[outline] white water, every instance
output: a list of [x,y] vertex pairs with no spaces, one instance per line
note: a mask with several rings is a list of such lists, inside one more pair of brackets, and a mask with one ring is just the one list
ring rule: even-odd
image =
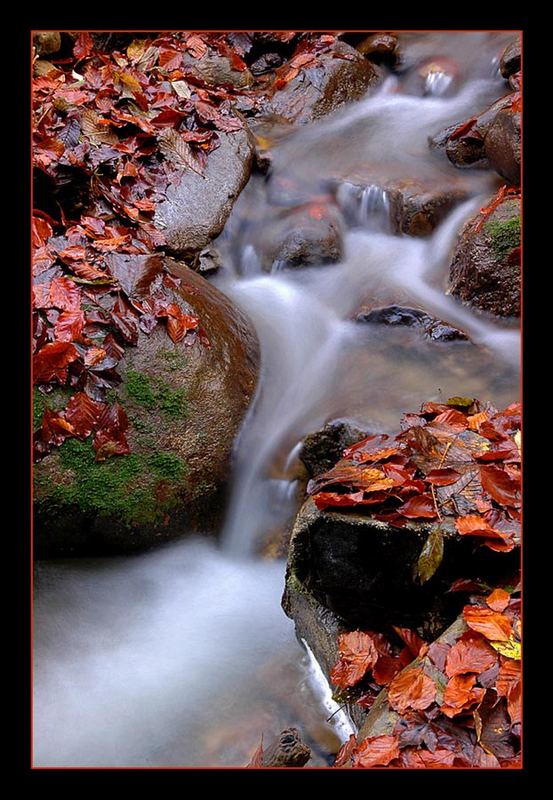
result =
[[[286,523],[294,509],[299,441],[333,417],[349,417],[376,430],[394,429],[402,412],[416,409],[422,401],[458,394],[486,397],[501,405],[517,399],[518,331],[474,313],[445,293],[448,261],[457,233],[497,184],[488,173],[459,172],[428,150],[427,136],[478,111],[505,91],[492,66],[503,39],[483,34],[446,36],[438,34],[413,38],[407,61],[443,54],[469,64],[452,81],[392,78],[378,91],[332,119],[302,129],[279,145],[270,182],[253,179],[238,201],[221,240],[228,267],[215,282],[249,314],[257,329],[263,357],[259,389],[237,442],[234,487],[220,550],[211,541],[185,540],[137,557],[41,563],[35,603],[35,765],[56,766],[245,764],[264,731],[265,739],[291,724],[301,727],[320,763],[333,746],[328,724],[328,692],[293,637],[293,627],[280,610],[284,565],[282,561],[261,561],[253,553],[268,531]],[[261,272],[264,232],[283,209],[278,203],[278,178],[292,176],[303,202],[323,190],[328,180],[365,174],[367,190],[343,187],[339,199],[347,229],[342,263],[287,272],[277,263],[272,274]],[[399,177],[465,187],[471,199],[455,208],[430,238],[422,239],[392,234],[383,178]],[[425,342],[416,331],[353,323],[349,317],[363,304],[372,307],[391,304],[414,305],[465,330],[473,344]],[[336,714],[338,738],[347,737],[348,721]]]

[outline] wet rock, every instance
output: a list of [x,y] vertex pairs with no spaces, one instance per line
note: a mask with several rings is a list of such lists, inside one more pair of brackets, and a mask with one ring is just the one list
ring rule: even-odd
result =
[[296,519],[289,550],[287,586],[308,592],[321,606],[337,615],[347,626],[378,630],[388,624],[412,628],[429,641],[441,633],[457,615],[466,598],[447,591],[453,581],[459,578],[479,579],[495,585],[494,580],[507,579],[517,566],[518,552],[497,553],[459,535],[454,526],[443,523],[444,547],[443,559],[435,574],[422,586],[415,581],[414,574],[419,554],[434,524],[412,522],[401,528],[395,528],[366,514],[319,511],[310,498],[304,504]]
[[517,36],[505,49],[500,60],[500,70],[503,77],[508,78],[519,71],[521,67],[521,39]]
[[358,44],[356,48],[360,53],[370,60],[379,63],[395,64],[398,58],[397,52],[398,42],[398,37],[392,33],[378,32],[370,35]]
[[485,142],[486,135],[497,116],[501,111],[511,106],[513,98],[511,94],[501,98],[480,114],[471,119],[458,122],[441,131],[429,138],[429,148],[444,151],[449,161],[456,166],[460,168],[468,167],[473,168],[486,169],[490,168],[490,163]]
[[255,144],[255,160],[257,168],[262,172],[266,173],[271,165],[273,160],[273,151],[275,147],[289,135],[295,129],[291,122],[283,117],[276,115],[267,114],[254,118],[248,120],[248,126],[253,135]]
[[397,306],[392,306],[369,310],[360,310],[355,317],[356,322],[384,325],[389,325],[420,328],[426,337],[438,342],[467,341],[468,338],[465,333],[443,321],[432,317],[425,312],[418,309]]
[[297,76],[282,88],[276,91],[270,105],[271,111],[295,123],[304,123],[313,121],[333,112],[343,105],[358,99],[370,88],[381,82],[382,74],[379,69],[346,43],[338,40],[331,52],[319,54],[315,66],[302,68]]
[[255,76],[260,75],[275,69],[282,65],[284,61],[283,56],[275,52],[270,52],[263,55],[250,65],[250,72]]
[[497,114],[488,129],[484,142],[485,150],[491,167],[510,183],[514,185],[520,185],[521,143],[521,114],[511,109],[504,109]]
[[483,222],[479,230],[475,229],[482,219],[480,214],[467,222],[460,234],[450,268],[450,292],[471,305],[499,316],[520,316],[520,199],[516,197],[507,197]]
[[254,78],[248,69],[242,70],[234,69],[229,58],[214,52],[208,51],[202,58],[195,58],[188,53],[183,53],[183,71],[202,81],[206,84],[214,87],[227,86],[242,89],[252,84]]
[[264,247],[263,268],[267,271],[333,263],[340,260],[343,252],[341,216],[334,205],[310,204],[280,217],[270,229],[266,229],[263,233],[265,240]]
[[67,440],[35,467],[35,543],[37,556],[96,554],[115,552],[126,552],[157,544],[190,530],[213,531],[220,522],[234,439],[255,389],[258,357],[257,339],[249,320],[218,290],[193,271],[169,259],[166,265],[183,281],[173,297],[187,313],[198,314],[210,345],[194,337],[191,343],[173,344],[160,325],[148,336],[141,331],[137,347],[128,347],[118,369],[124,380],[113,393],[126,410],[129,420],[128,438],[132,454],[96,462],[90,441]]
[[198,272],[203,275],[212,274],[218,271],[223,264],[221,256],[217,248],[212,245],[209,245],[197,254],[197,255],[192,266]]
[[61,48],[61,34],[56,31],[42,31],[33,34],[33,44],[39,56],[47,56],[58,52]]
[[230,133],[218,132],[220,145],[208,155],[206,168],[203,176],[186,170],[179,184],[168,187],[167,199],[158,205],[155,216],[155,224],[164,231],[169,249],[178,255],[188,255],[202,249],[221,232],[230,213],[235,200],[248,180],[253,159],[254,149],[251,135],[246,129]]
[[348,420],[334,420],[325,424],[323,428],[305,437],[299,456],[307,471],[309,477],[314,477],[330,469],[341,457],[344,449],[369,435],[370,431],[361,428],[353,422]]
[[390,207],[392,222],[398,232],[416,236],[428,236],[454,207],[468,197],[466,190],[435,187],[425,187],[415,182],[403,182],[387,189],[390,200]]

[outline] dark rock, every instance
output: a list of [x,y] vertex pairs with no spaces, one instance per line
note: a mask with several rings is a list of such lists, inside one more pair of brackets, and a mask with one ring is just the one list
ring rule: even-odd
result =
[[398,38],[395,34],[380,32],[371,34],[357,45],[356,49],[367,58],[378,63],[387,63],[392,65],[396,63],[398,56],[397,57]]
[[129,416],[128,438],[132,454],[108,458],[105,462],[95,462],[91,441],[68,440],[35,466],[35,543],[37,556],[96,554],[131,551],[160,543],[192,529],[201,532],[213,531],[220,522],[234,439],[255,389],[259,344],[249,321],[226,297],[197,273],[167,258],[166,264],[183,282],[173,297],[187,313],[198,314],[210,344],[206,345],[196,335],[190,343],[173,344],[160,325],[148,336],[141,331],[137,346],[127,348],[119,369],[123,382],[113,391]]
[[366,59],[353,48],[341,41],[337,41],[332,51],[318,55],[316,66],[302,68],[297,76],[290,81],[285,87],[276,91],[270,105],[271,111],[295,123],[306,123],[320,118],[333,112],[343,105],[358,99],[370,88],[380,83],[382,76],[378,68]]
[[260,75],[275,69],[280,66],[281,66],[284,61],[283,56],[278,53],[269,52],[263,55],[250,65],[250,72],[255,76]]
[[518,35],[505,49],[500,60],[500,70],[503,77],[507,78],[516,73],[521,69],[521,41]]
[[335,206],[329,205],[312,204],[298,209],[279,218],[271,228],[265,228],[263,233],[265,240],[263,247],[263,268],[267,271],[339,262],[342,256],[342,229],[341,218]]
[[490,165],[485,140],[488,131],[499,113],[512,104],[512,94],[501,98],[473,119],[457,122],[429,138],[429,145],[431,149],[443,150],[451,163],[460,168],[466,167],[484,169],[488,169]]
[[397,231],[408,235],[419,236],[429,235],[455,206],[467,198],[468,194],[465,190],[437,187],[426,187],[416,182],[403,181],[387,188],[390,201],[390,208],[392,223]]
[[389,624],[413,628],[428,641],[441,633],[458,614],[466,598],[447,591],[453,581],[459,578],[479,579],[494,585],[496,580],[507,580],[517,567],[519,556],[517,550],[507,553],[497,553],[458,534],[454,526],[442,523],[444,539],[444,557],[435,574],[422,586],[414,580],[414,572],[421,550],[434,524],[412,522],[399,529],[366,515],[353,512],[319,511],[310,498],[304,503],[295,523],[290,546],[288,566],[288,584],[291,578],[307,591],[325,608],[337,615],[350,627],[378,630]]
[[252,73],[247,69],[243,70],[234,69],[229,58],[209,50],[202,58],[195,58],[189,53],[183,53],[183,71],[211,86],[218,87],[225,85],[241,89],[245,88],[251,85],[253,81]]
[[44,56],[51,55],[58,52],[61,48],[61,34],[56,31],[42,31],[33,34],[33,44],[39,56]]
[[196,271],[203,275],[208,274],[212,274],[218,271],[223,264],[221,256],[218,250],[213,245],[209,245],[197,254],[193,267]]
[[467,341],[468,338],[465,333],[443,321],[435,319],[425,312],[417,309],[402,307],[396,305],[364,311],[360,310],[355,317],[356,322],[366,323],[421,328],[426,336],[435,341],[445,342],[452,341]]
[[308,473],[309,477],[314,477],[329,470],[341,457],[344,449],[369,435],[370,432],[359,427],[353,422],[346,420],[334,420],[325,424],[323,428],[305,437],[299,456]]
[[467,222],[460,234],[450,268],[450,292],[464,301],[481,309],[500,316],[519,316],[520,309],[520,199],[516,197],[507,197],[486,219],[479,230],[474,230],[481,218],[480,214]]
[[513,185],[520,185],[521,143],[521,113],[508,109],[504,109],[497,114],[488,130],[484,142],[486,154],[491,166],[504,178]]
[[235,200],[248,180],[253,159],[254,149],[251,134],[244,129],[231,133],[218,132],[220,145],[207,156],[207,165],[203,176],[190,171],[184,173],[179,184],[170,186],[167,192],[167,199],[161,202],[156,209],[155,224],[165,232],[168,248],[178,255],[188,255],[202,249],[221,232],[230,213]]

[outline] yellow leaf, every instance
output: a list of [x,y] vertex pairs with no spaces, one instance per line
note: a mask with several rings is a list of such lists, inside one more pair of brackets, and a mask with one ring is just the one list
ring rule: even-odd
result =
[[521,644],[511,637],[508,641],[491,641],[489,642],[492,647],[502,655],[513,660],[521,660]]
[[515,433],[514,438],[515,444],[516,444],[520,454],[521,452],[521,432],[520,430]]

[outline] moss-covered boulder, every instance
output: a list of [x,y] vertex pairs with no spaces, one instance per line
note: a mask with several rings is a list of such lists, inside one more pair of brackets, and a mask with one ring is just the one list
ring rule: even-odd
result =
[[[127,436],[132,453],[97,462],[90,440],[69,439],[35,466],[35,545],[38,556],[123,552],[146,547],[192,530],[211,531],[218,524],[229,471],[233,441],[253,393],[257,377],[258,343],[250,322],[225,296],[195,272],[172,261],[171,272],[182,279],[175,297],[187,313],[198,315],[205,335],[193,337],[192,343],[174,344],[160,325],[148,336],[141,330],[137,346],[128,348],[118,369],[123,379],[112,395],[125,409],[130,422]],[[35,411],[39,419],[44,405],[60,410],[67,402],[68,390],[59,390],[46,397],[35,391]]]
[[460,234],[450,267],[450,292],[471,305],[499,316],[520,316],[520,245],[521,239],[520,198],[507,196],[484,221],[480,214],[467,222]]

